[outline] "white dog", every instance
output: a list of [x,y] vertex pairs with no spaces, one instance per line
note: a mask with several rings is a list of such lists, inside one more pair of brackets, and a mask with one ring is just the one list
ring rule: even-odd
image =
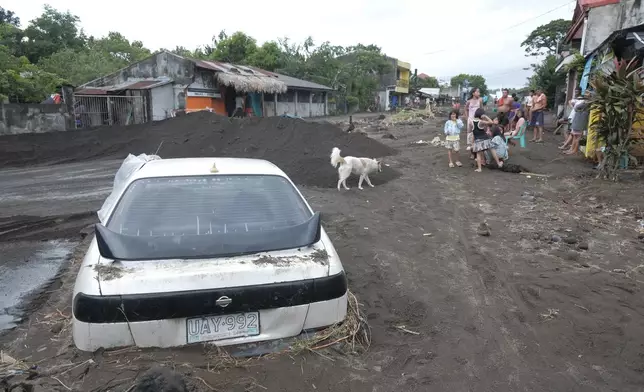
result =
[[358,188],[362,191],[362,183],[364,179],[370,187],[374,187],[369,178],[369,174],[377,171],[382,173],[382,166],[379,160],[368,158],[360,158],[349,156],[344,157],[340,156],[341,150],[334,146],[330,157],[332,166],[338,168],[338,172],[339,178],[337,186],[338,190],[340,190],[341,184],[346,190],[351,189],[347,186],[346,181],[352,173],[359,176]]

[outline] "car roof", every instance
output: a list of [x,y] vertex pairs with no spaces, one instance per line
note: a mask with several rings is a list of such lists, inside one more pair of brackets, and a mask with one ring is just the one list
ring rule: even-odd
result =
[[[183,176],[214,175],[275,175],[288,178],[286,174],[274,164],[268,161],[259,159],[237,158],[177,158],[175,159],[164,159],[149,161],[129,178],[130,182],[141,178]],[[212,167],[216,167],[216,172],[211,171]]]

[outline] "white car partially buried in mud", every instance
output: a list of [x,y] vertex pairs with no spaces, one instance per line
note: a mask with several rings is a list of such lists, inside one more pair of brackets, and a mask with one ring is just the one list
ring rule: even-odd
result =
[[320,329],[343,321],[347,311],[347,280],[340,260],[329,238],[321,226],[319,213],[314,213],[301,194],[284,172],[271,163],[264,160],[224,158],[191,158],[181,159],[153,160],[136,165],[118,184],[99,213],[100,220],[76,280],[73,297],[73,337],[76,347],[84,351],[135,345],[141,347],[172,347],[201,342],[228,345],[248,343],[296,336],[305,331]]

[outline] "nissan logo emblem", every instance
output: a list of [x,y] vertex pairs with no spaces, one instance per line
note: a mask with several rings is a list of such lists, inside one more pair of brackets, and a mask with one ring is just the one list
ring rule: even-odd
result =
[[232,299],[226,296],[223,296],[218,299],[217,299],[215,303],[219,306],[223,308],[224,308],[231,304],[232,303]]

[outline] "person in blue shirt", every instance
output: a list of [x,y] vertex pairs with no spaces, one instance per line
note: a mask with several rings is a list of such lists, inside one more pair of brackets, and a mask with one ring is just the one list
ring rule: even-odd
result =
[[449,119],[445,122],[444,131],[446,138],[445,145],[448,151],[449,167],[454,168],[453,155],[454,153],[456,161],[455,165],[461,168],[462,164],[458,158],[458,153],[460,149],[460,133],[464,126],[463,121],[459,118],[459,113],[456,109],[450,112]]

